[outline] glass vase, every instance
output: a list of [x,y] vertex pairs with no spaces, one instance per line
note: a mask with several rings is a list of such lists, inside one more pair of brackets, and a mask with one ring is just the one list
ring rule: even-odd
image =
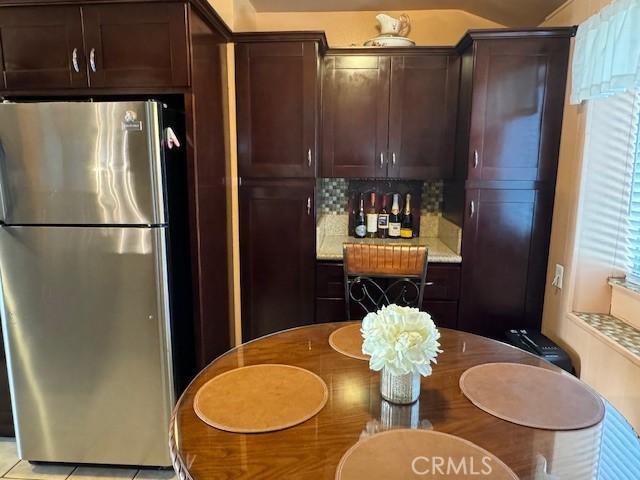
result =
[[411,373],[403,375],[395,375],[386,368],[383,368],[381,374],[381,394],[383,398],[389,402],[397,404],[409,404],[413,403],[419,398],[421,385],[421,378],[419,373]]

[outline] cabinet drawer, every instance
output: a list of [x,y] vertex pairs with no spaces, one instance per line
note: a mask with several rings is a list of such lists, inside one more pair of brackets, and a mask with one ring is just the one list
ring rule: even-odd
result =
[[315,319],[315,323],[321,323],[340,322],[346,320],[345,306],[345,302],[343,298],[316,298]]
[[[426,284],[424,294],[424,299],[435,300],[456,300],[459,298],[460,282],[460,265],[456,264],[429,264],[427,272]],[[343,264],[340,262],[323,262],[317,262],[316,293],[316,297],[331,298],[344,298],[344,283]]]
[[316,297],[327,297],[344,299],[344,281],[343,264],[340,262],[317,262],[316,279]]
[[423,310],[429,313],[438,327],[457,329],[458,301],[439,301],[425,300],[423,303]]
[[460,283],[460,266],[457,264],[447,265],[449,264],[429,264],[427,270],[427,275],[424,295],[424,299],[450,300],[457,300],[459,297]]

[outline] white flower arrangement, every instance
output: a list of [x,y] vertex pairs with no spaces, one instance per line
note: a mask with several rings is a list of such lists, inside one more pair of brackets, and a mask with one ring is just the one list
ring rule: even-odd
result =
[[386,367],[393,375],[405,375],[411,373],[418,373],[423,376],[431,375],[432,371],[431,363],[436,363],[437,354],[442,353],[439,342],[440,334],[435,324],[428,313],[419,311],[417,308],[403,307],[393,304],[385,307],[375,313],[369,313],[362,322],[361,332],[364,339],[362,349],[362,353],[370,355],[370,368],[375,371],[379,371]]

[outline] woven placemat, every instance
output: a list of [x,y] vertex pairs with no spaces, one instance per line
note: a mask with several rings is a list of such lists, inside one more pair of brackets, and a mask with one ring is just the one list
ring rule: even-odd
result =
[[210,380],[199,389],[194,400],[194,409],[199,418],[210,426],[226,431],[240,433],[255,433],[281,430],[302,423],[317,414],[324,406],[328,398],[328,390],[324,381],[314,373],[298,367],[275,364],[262,364],[235,369],[224,373]]
[[587,386],[572,376],[536,366],[513,363],[489,363],[470,368],[462,374],[459,384],[463,393],[474,405],[488,413],[504,420],[529,427],[553,430],[573,430],[593,426],[603,419],[605,409],[601,398]]
[[341,459],[336,472],[335,480],[402,480],[424,478],[469,479],[513,480],[518,478],[505,464],[491,453],[464,439],[440,432],[410,429],[403,429],[384,432],[361,440],[348,450]]
[[358,323],[339,328],[332,333],[329,338],[329,343],[332,348],[343,355],[362,360],[369,360],[370,356],[362,353],[362,346],[363,340],[361,332],[361,324],[359,321]]

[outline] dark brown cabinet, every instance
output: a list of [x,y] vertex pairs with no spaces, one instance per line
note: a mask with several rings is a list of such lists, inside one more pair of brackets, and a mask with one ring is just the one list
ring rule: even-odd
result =
[[303,41],[259,42],[252,38],[236,45],[237,126],[238,130],[238,162],[239,174],[243,177],[267,177],[298,178],[315,177],[317,158],[317,130],[319,111],[319,47],[316,41]]
[[390,58],[383,56],[336,55],[325,57],[323,81],[322,128],[323,149],[322,175],[330,177],[387,177],[387,156],[390,72]]
[[391,58],[391,88],[390,97],[388,161],[388,176],[393,178],[424,179],[437,179],[450,178],[453,174],[453,164],[459,76],[459,55],[443,54],[425,54],[408,56],[395,56]]
[[315,275],[315,239],[314,182],[310,180],[244,180],[240,188],[240,238],[242,301],[242,329],[244,342],[276,331],[313,323]]
[[0,436],[13,436],[14,434],[13,420],[11,404],[11,399],[8,380],[8,375],[6,358],[4,350],[4,346],[1,329],[0,332]]
[[124,87],[188,86],[189,82],[186,19],[186,5],[178,3],[159,3],[152,5],[131,4],[124,6],[120,4],[89,5],[82,7],[85,42],[90,83],[91,87]]
[[74,6],[46,6],[8,7],[0,9],[0,34],[4,88],[13,91],[23,91],[61,89],[140,87],[184,87],[189,85],[189,70],[187,17],[187,6],[183,3],[156,2],[152,4],[98,4]]
[[553,191],[493,189],[467,189],[468,209],[464,226],[463,247],[462,292],[459,325],[461,330],[498,337],[511,328],[540,328],[553,204]]
[[8,89],[74,88],[87,86],[87,73],[84,57],[84,48],[81,15],[81,8],[72,6],[9,7],[0,9],[0,36],[4,87]]
[[473,76],[473,86],[469,140],[468,179],[481,181],[491,180],[506,181],[555,181],[562,117],[568,57],[568,39],[548,38],[518,38],[512,39],[481,40],[476,43]]
[[456,154],[456,180],[445,192],[444,215],[463,227],[462,255],[463,260],[458,327],[463,330],[502,339],[506,330],[514,328],[540,328],[541,324],[565,89],[570,38],[573,34],[572,27],[545,30],[517,31],[473,31],[461,41],[461,79]]
[[428,179],[442,179],[453,175],[453,165],[459,72],[459,56],[449,49],[425,49],[413,54],[368,55],[339,53],[326,56],[324,65],[322,127],[323,143],[323,176]]

